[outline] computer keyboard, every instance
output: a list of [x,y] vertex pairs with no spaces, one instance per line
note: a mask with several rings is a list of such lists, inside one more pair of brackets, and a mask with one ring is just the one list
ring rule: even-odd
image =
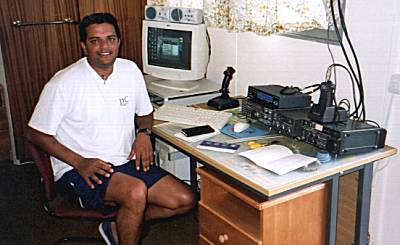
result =
[[205,125],[209,125],[217,129],[221,129],[229,120],[232,115],[231,113],[222,111],[217,111],[198,108],[190,107],[168,103],[166,103],[155,110],[154,115],[154,119],[173,122],[178,123],[187,124],[196,126]]

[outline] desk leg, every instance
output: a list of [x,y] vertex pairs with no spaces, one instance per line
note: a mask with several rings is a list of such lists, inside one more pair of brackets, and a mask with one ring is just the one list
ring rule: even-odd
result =
[[329,206],[328,228],[327,231],[328,231],[327,238],[327,244],[330,245],[335,245],[336,243],[336,231],[338,206],[339,186],[339,175],[334,175],[331,181],[330,199]]
[[370,205],[371,195],[372,181],[373,167],[372,162],[363,166],[365,167],[359,171],[358,194],[357,201],[356,224],[355,235],[355,245],[365,245],[369,244],[369,223]]
[[198,191],[197,173],[196,172],[197,165],[197,161],[191,157],[190,158],[190,179],[191,187],[194,193],[197,193]]

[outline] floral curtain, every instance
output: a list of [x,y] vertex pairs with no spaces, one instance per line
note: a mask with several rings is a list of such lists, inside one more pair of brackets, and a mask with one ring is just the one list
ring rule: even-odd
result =
[[230,31],[236,32],[249,31],[264,35],[280,32],[291,32],[302,31],[317,28],[327,29],[330,16],[329,5],[330,0],[148,0],[148,5],[162,5],[178,7],[198,8],[203,9],[205,22],[210,27],[226,28]]

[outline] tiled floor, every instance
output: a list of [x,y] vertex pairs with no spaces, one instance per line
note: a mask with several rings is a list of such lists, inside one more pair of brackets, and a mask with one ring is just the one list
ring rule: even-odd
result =
[[[9,162],[0,161],[0,212],[1,216],[0,227],[0,245],[36,245],[49,244],[61,237],[71,235],[86,235],[99,237],[96,222],[88,221],[59,219],[50,216],[42,209],[40,201],[40,179],[34,164],[29,164],[17,166]],[[143,240],[143,245],[173,245],[190,245],[198,243],[197,233],[198,229],[197,218],[194,211],[182,217],[177,217],[157,222],[151,225],[150,234]]]

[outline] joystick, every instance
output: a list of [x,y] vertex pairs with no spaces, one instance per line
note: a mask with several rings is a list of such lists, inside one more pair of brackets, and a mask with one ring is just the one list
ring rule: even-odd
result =
[[222,83],[221,90],[220,88],[221,95],[215,98],[209,100],[207,104],[209,106],[217,109],[218,110],[223,110],[231,108],[234,108],[239,106],[239,101],[236,99],[230,97],[229,94],[229,89],[230,82],[235,72],[234,68],[230,67],[226,67],[228,68],[223,72],[224,76]]

